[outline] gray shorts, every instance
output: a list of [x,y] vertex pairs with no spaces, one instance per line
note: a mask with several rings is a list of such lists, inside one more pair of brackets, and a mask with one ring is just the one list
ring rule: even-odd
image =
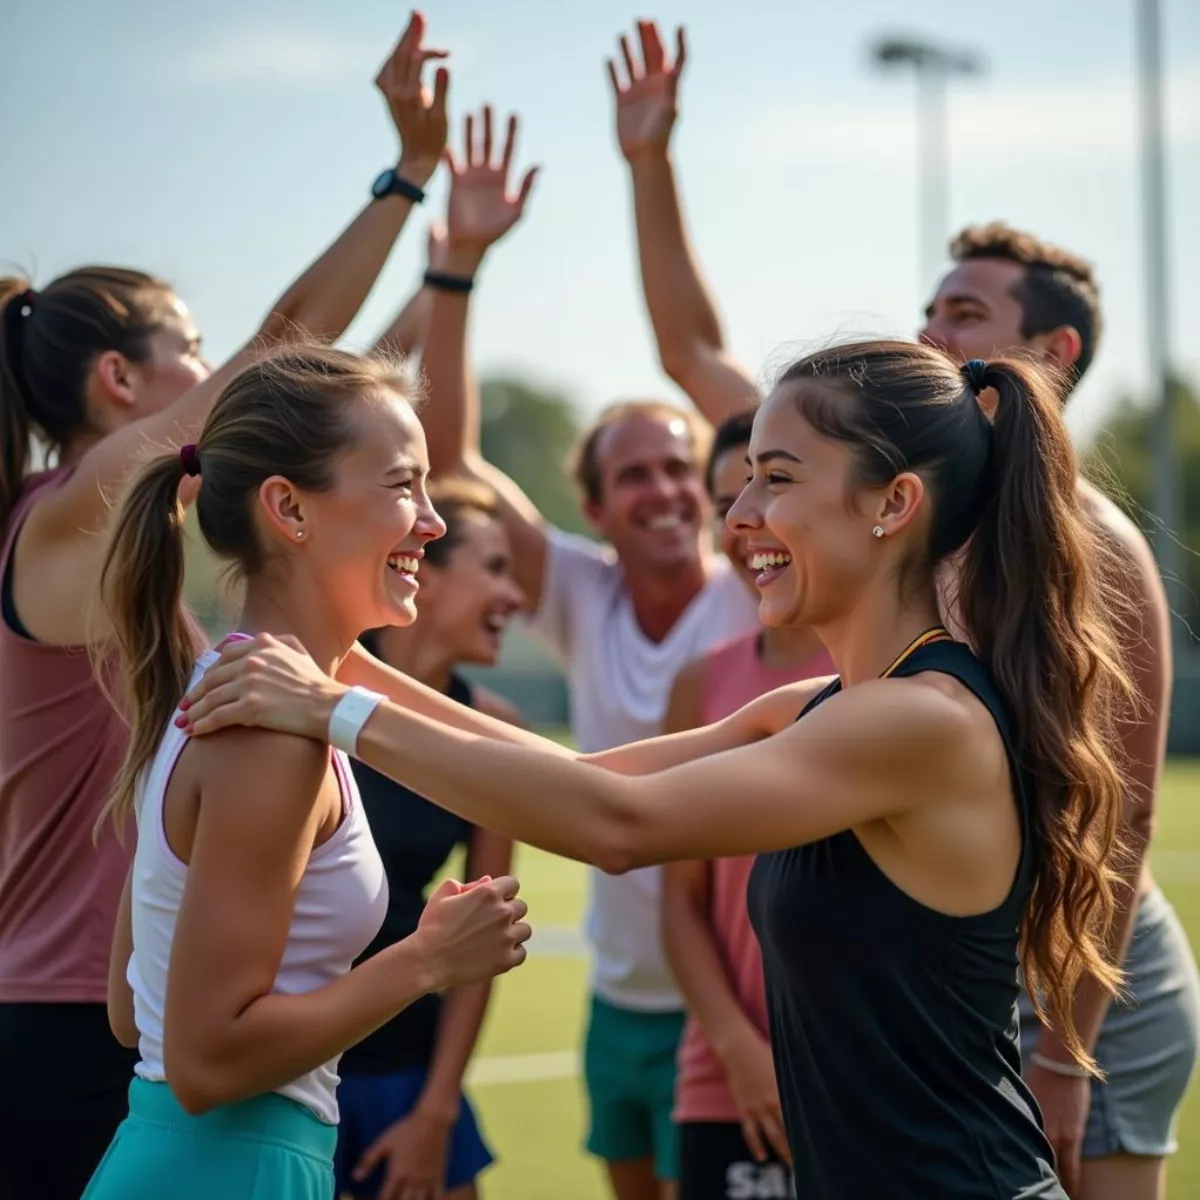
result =
[[[1162,1158],[1176,1151],[1176,1116],[1192,1076],[1200,1040],[1200,975],[1187,936],[1171,904],[1157,888],[1142,899],[1125,965],[1127,976],[1126,995],[1111,1004],[1094,1054],[1107,1077],[1105,1083],[1092,1082],[1092,1099],[1083,1145],[1083,1158],[1091,1159],[1120,1154]],[[1027,1056],[1035,1047],[1041,1028],[1026,995],[1021,996],[1022,1056]]]

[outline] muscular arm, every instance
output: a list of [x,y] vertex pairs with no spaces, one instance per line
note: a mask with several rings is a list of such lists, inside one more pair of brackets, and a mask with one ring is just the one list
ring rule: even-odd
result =
[[727,351],[720,319],[687,238],[671,156],[666,151],[646,153],[630,161],[640,266],[643,290],[663,369],[713,425],[756,406],[760,391],[751,377]]
[[[479,710],[461,705],[393,668],[356,646],[338,671],[338,683],[364,687],[387,697],[397,706],[465,734],[527,748],[626,775],[648,774],[756,742],[786,727],[828,680],[809,681],[781,688],[758,699],[716,725],[673,731],[667,735],[588,755],[577,754],[553,741]],[[203,715],[222,700],[216,692],[232,672],[220,664],[211,668],[193,695],[198,732],[207,732]],[[312,688],[323,689],[326,683],[306,660],[291,657],[286,649],[271,650],[293,664],[303,664],[306,673],[291,680],[296,696],[307,706]],[[248,656],[253,643],[244,642],[223,650],[233,664]],[[336,694],[316,702],[332,706]],[[228,710],[221,724],[238,719]]]
[[[1117,910],[1107,941],[1114,962],[1124,962],[1132,937],[1151,837],[1154,829],[1157,788],[1165,756],[1172,683],[1172,659],[1169,610],[1155,559],[1141,532],[1107,500],[1085,487],[1083,503],[1118,553],[1124,574],[1115,584],[1126,601],[1132,625],[1126,630],[1130,669],[1138,692],[1140,711],[1128,715],[1119,729],[1128,785],[1121,819],[1126,854],[1118,865]],[[1089,1053],[1094,1049],[1112,998],[1087,976],[1077,991],[1073,1010],[1076,1028]],[[1040,1053],[1064,1062],[1073,1061],[1055,1031],[1043,1028],[1038,1047]]]
[[[483,459],[480,450],[480,401],[478,384],[468,362],[467,333],[470,294],[434,289],[431,305],[428,335],[422,360],[431,402],[422,416],[428,442],[431,468],[436,473],[462,473],[484,482],[496,492],[501,516],[512,546],[514,577],[534,612],[541,600],[548,550],[544,519],[514,481]],[[447,272],[473,277],[483,254],[477,248],[451,245],[447,252]]]
[[670,154],[670,138],[677,116],[678,88],[686,58],[684,30],[678,29],[675,62],[669,62],[656,24],[640,20],[638,29],[643,61],[641,65],[623,37],[626,77],[623,81],[615,63],[608,64],[615,98],[618,143],[631,171],[640,268],[644,294],[663,369],[688,394],[702,414],[714,425],[757,404],[758,388],[726,350],[720,321],[689,243]]
[[200,786],[199,811],[183,900],[178,915],[167,984],[164,1057],[167,1076],[181,1104],[193,1114],[274,1089],[326,1062],[373,1031],[436,984],[427,978],[416,938],[389,948],[329,985],[305,994],[283,995],[272,991],[288,936],[297,891],[321,821],[316,801],[329,766],[328,749],[287,735],[234,730],[191,749]]
[[[363,761],[469,821],[613,873],[670,860],[754,853],[810,842],[876,820],[903,816],[940,796],[941,772],[954,773],[954,787],[963,787],[970,775],[960,760],[973,728],[963,709],[930,687],[903,680],[865,683],[839,695],[771,738],[644,775],[622,775],[589,762],[468,735],[382,702],[358,736],[358,755]],[[669,751],[696,733],[662,739]]]

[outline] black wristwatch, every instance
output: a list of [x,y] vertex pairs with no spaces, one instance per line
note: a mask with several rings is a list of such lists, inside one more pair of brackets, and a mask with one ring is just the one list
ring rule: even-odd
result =
[[425,193],[422,188],[402,178],[395,168],[387,168],[375,180],[371,188],[371,194],[376,199],[380,199],[392,194],[396,194],[404,197],[416,204],[422,203],[425,198]]

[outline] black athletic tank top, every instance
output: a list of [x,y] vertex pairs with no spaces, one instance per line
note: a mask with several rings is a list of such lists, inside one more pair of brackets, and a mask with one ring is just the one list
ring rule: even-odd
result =
[[[385,867],[389,885],[389,903],[380,931],[358,961],[362,961],[415,932],[425,904],[425,892],[456,848],[468,841],[474,826],[355,759],[351,763],[371,829]],[[347,1050],[338,1064],[341,1075],[380,1074],[427,1066],[433,1052],[441,999],[435,994],[420,998],[363,1041]],[[446,695],[458,702],[473,707],[473,696],[469,683],[452,673]],[[369,651],[376,651],[370,634],[361,640]]]
[[[1052,1168],[1053,1157],[1035,1100],[1021,1079],[1018,1016],[1018,924],[1030,894],[1036,849],[1032,831],[1032,787],[1017,758],[1006,708],[982,663],[960,642],[940,641],[918,647],[889,673],[901,677],[934,670],[958,679],[987,707],[1003,738],[1022,821],[1022,853],[1010,893],[999,907],[986,914],[956,919],[915,901],[886,877],[850,830],[811,844],[758,856],[750,881],[747,904],[763,952],[772,1042],[787,1132],[795,1164],[795,1195],[813,1200],[1067,1200]],[[799,719],[841,688],[836,680],[808,705]]]

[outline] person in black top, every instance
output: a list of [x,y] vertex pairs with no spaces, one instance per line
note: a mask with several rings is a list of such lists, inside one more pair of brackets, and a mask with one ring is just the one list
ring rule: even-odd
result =
[[[839,670],[836,682],[786,686],[709,727],[583,757],[486,719],[398,677],[374,679],[390,699],[370,703],[273,638],[228,649],[213,681],[192,691],[190,715],[196,734],[231,723],[264,724],[326,738],[336,708],[337,745],[464,818],[613,872],[674,859],[758,853],[749,905],[763,947],[771,1032],[797,1195],[808,1200],[1031,1200],[1065,1200],[1035,1101],[1020,1076],[1017,999],[1021,968],[1046,1001],[1065,1046],[1088,1067],[1068,1002],[1081,975],[1112,991],[1121,977],[1104,952],[1114,906],[1112,862],[1124,783],[1110,752],[1112,727],[1132,693],[1117,634],[1123,608],[1107,583],[1113,554],[1084,515],[1075,487],[1075,460],[1052,378],[1039,366],[1011,359],[960,364],[928,345],[869,341],[822,350],[791,365],[756,414],[749,450],[750,480],[726,518],[746,536],[756,560],[763,622],[816,627]],[[953,556],[967,646],[942,631],[935,572]],[[358,706],[352,731],[340,718]]]
[[[476,1176],[493,1161],[471,1107],[462,1094],[462,1078],[479,1033],[490,994],[489,985],[478,985],[441,996],[430,993],[343,1055],[339,1066],[341,1119],[335,1162],[339,1196],[398,1198],[402,1196],[444,1194],[448,1200],[474,1200]],[[376,630],[359,640],[371,654],[461,704],[506,722],[519,723],[519,714],[505,699],[464,679],[455,669],[459,663],[494,665],[505,627],[523,600],[512,578],[507,536],[496,516],[494,495],[478,484],[451,480],[430,486],[430,497],[447,526],[447,535],[425,547],[417,625]],[[389,904],[381,930],[362,957],[367,958],[411,935],[417,928],[429,886],[458,847],[466,848],[464,879],[508,874],[513,843],[428,803],[417,794],[356,761],[356,779],[389,882]]]

